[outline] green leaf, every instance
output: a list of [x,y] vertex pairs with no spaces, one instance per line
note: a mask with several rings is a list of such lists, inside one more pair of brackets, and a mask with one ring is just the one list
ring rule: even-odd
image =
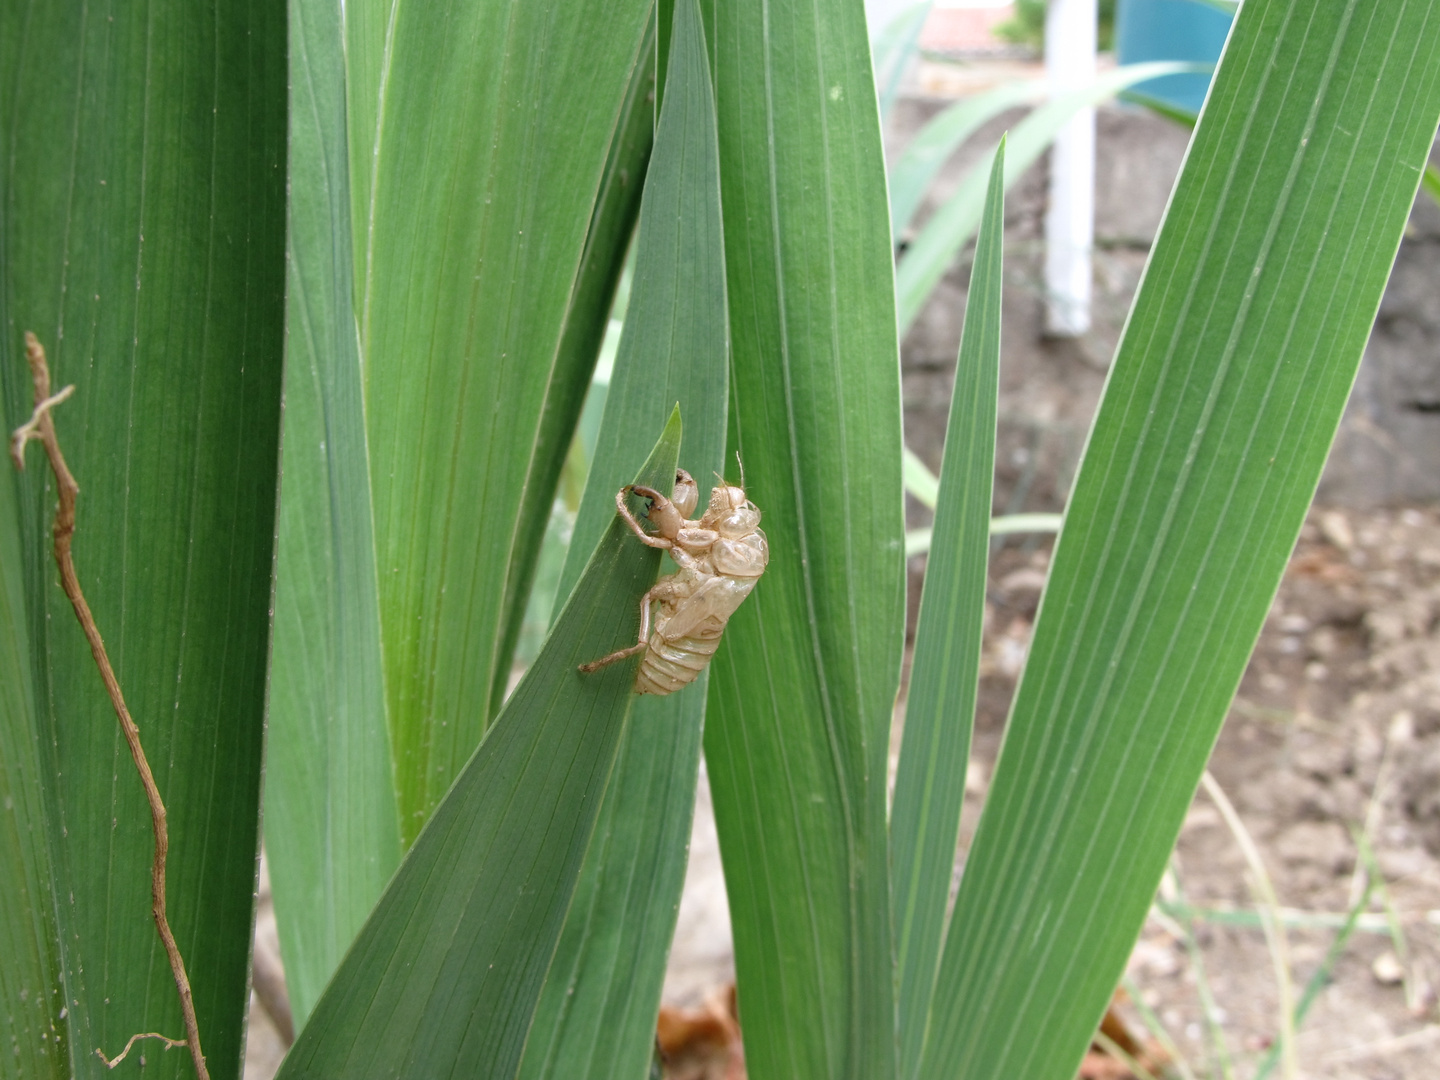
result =
[[[909,329],[923,304],[977,228],[983,208],[990,157],[976,164],[947,202],[935,210],[899,262],[896,271],[896,291],[901,335]],[[1005,181],[1006,190],[1036,162],[1060,130],[1079,109],[1092,106],[1137,83],[1163,75],[1210,70],[1209,65],[1173,62],[1157,62],[1124,66],[1097,78],[1092,84],[1048,103],[1023,120],[1010,134]]]
[[[715,114],[702,25],[696,0],[678,0],[666,92],[642,208],[632,292],[592,466],[558,595],[565,596],[580,571],[584,554],[615,518],[615,493],[646,453],[640,441],[678,402],[691,422],[683,463],[701,482],[723,467],[728,379],[728,333]],[[702,673],[696,684],[667,697],[637,697],[576,893],[527,1045],[522,1076],[636,1077],[650,1059],[667,955],[683,883],[698,767],[707,675]]]
[[1121,101],[1145,107],[1159,116],[1188,129],[1193,129],[1198,121],[1198,112],[1143,92],[1132,90],[1117,95]]
[[933,5],[931,0],[924,0],[903,10],[890,21],[873,43],[873,65],[881,117],[887,116],[893,105],[906,68],[915,51],[920,34]]
[[1046,83],[1042,80],[1022,80],[1003,84],[983,94],[959,100],[938,113],[921,128],[889,170],[889,188],[893,239],[898,244],[909,228],[926,192],[949,157],[983,125],[1009,109],[1043,99]]
[[656,73],[653,99],[652,129],[658,129],[660,117],[663,107],[663,97],[668,87],[668,65],[672,54],[671,35],[674,25],[674,11],[677,0],[656,0],[653,21],[656,33],[655,42],[655,53]]
[[70,1077],[68,1026],[59,1017],[66,1003],[56,921],[57,909],[42,779],[53,772],[52,763],[43,752],[33,693],[34,660],[28,636],[19,516],[11,470],[0,464],[0,808],[0,881],[5,882],[6,901],[0,922],[0,1044],[10,1048],[10,1067],[18,1077]]
[[291,120],[289,138],[288,322],[283,461],[276,562],[274,645],[271,670],[266,793],[267,850],[291,1007],[297,1029],[303,1026],[320,994],[401,859],[401,843],[387,723],[361,360],[355,334],[342,9],[337,1],[290,4]]
[[[1058,533],[1064,515],[1049,513],[1023,513],[997,516],[990,520],[989,531],[991,537],[1029,533]],[[906,531],[905,546],[906,558],[930,552],[932,531],[929,527],[911,529]]]
[[712,669],[705,747],[733,921],[747,1069],[753,1078],[823,1077],[886,1080],[896,1069],[886,801],[887,749],[903,639],[904,587],[899,378],[884,170],[862,4],[854,0],[807,6],[746,1],[705,7],[715,63],[732,341],[731,446],[743,456],[748,493],[763,512],[772,553],[768,572],[734,617]]
[[1001,139],[992,167],[972,272],[947,431],[939,498],[918,621],[891,824],[896,970],[902,1077],[916,1076],[934,989],[953,874],[979,672],[987,574],[1000,357],[1005,139]]
[[925,506],[934,509],[938,499],[939,483],[938,479],[909,447],[902,447],[902,474],[905,490]]
[[[293,1009],[302,1024],[429,811],[469,755],[500,702],[558,475],[601,339],[635,212],[651,140],[649,93],[652,68],[644,0],[626,0],[597,35],[550,9],[468,5],[449,17],[361,1],[294,0],[292,14],[290,346],[271,712],[268,848]],[[528,102],[539,85],[541,119],[514,123],[516,94]],[[544,186],[515,182],[544,174]]]
[[1061,534],[1029,657],[977,836],[968,858],[944,955],[922,1075],[1069,1079],[1073,1074],[1124,966],[1290,553],[1344,407],[1440,117],[1440,9],[1433,5],[1324,4],[1247,0],[1233,30],[1121,342]]
[[596,202],[635,72],[649,62],[649,0],[619,0],[599,19],[579,0],[550,4],[475,4],[460,0],[421,6],[362,0],[346,7],[347,94],[359,347],[363,370],[386,700],[403,842],[410,842],[477,745],[505,681],[530,570],[511,571],[540,544],[550,500],[526,502],[527,489],[551,490],[562,454],[543,451],[555,434],[544,422]]
[[[631,705],[634,660],[586,675],[576,666],[634,641],[637,601],[654,579],[659,552],[639,543],[618,518],[612,521],[541,652],[401,865],[282,1066],[280,1077],[514,1076],[578,876]],[[653,487],[672,480],[681,436],[678,408],[636,481]]]
[[[531,472],[519,516],[520,522],[536,522],[549,516],[557,482],[572,445],[617,295],[640,206],[655,130],[653,110],[649,100],[656,90],[655,23],[652,19],[641,47],[640,62],[633,68],[584,247],[580,271],[566,315],[563,334],[551,375]],[[506,595],[512,606],[505,616],[506,636],[499,655],[510,656],[520,629],[539,557],[540,546],[522,547],[515,554]],[[498,677],[493,689],[491,709],[498,712],[506,684]],[[642,446],[634,464],[640,462],[647,447]],[[667,414],[660,414],[654,424],[659,426]]]
[[[56,386],[77,386],[54,416],[64,451],[81,488],[73,551],[79,576],[143,741],[169,816],[168,916],[187,965],[210,1073],[217,1080],[239,1076],[246,1006],[267,655],[283,328],[286,41],[283,5],[275,3],[162,3],[98,14],[82,5],[7,3],[0,7],[0,140],[7,148],[0,176],[0,393],[5,431],[27,418],[33,404],[20,333],[33,329],[47,348]],[[88,647],[56,577],[49,533],[56,495],[38,450],[24,474],[0,496],[8,650],[3,679],[4,770],[18,797],[6,814],[19,836],[32,891],[48,869],[52,885],[0,910],[7,939],[34,943],[17,957],[29,998],[1,1004],[28,1042],[5,1050],[53,1075],[110,1076],[93,1051],[116,1055],[135,1032],[183,1033],[177,995],[150,913],[151,823],[143,791]],[[143,1054],[148,1076],[194,1075],[189,1057],[140,1043],[116,1075],[137,1075]]]
[[1433,164],[1427,163],[1422,174],[1421,185],[1423,189],[1430,198],[1440,205],[1440,169]]

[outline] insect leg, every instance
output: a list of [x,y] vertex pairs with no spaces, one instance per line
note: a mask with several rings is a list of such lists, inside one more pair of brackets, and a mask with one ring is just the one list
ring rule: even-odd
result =
[[613,652],[597,660],[579,666],[578,670],[584,673],[590,673],[608,665],[639,654],[647,648],[651,626],[651,615],[650,608],[656,591],[667,583],[662,582],[653,587],[642,596],[640,603],[640,622],[639,639],[636,645]]
[[[640,542],[654,548],[668,549],[674,545],[662,536],[652,536],[643,529],[635,516],[625,504],[625,496],[636,490],[634,484],[627,484],[615,493],[615,509],[620,510],[620,515],[633,533],[640,538]],[[648,487],[639,492],[648,498],[652,493]]]

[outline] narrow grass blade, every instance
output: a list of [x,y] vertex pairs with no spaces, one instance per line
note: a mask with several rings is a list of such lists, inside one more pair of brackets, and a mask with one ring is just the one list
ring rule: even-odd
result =
[[301,1027],[400,860],[399,812],[394,790],[385,699],[362,369],[355,331],[342,7],[338,0],[298,0],[290,5],[289,227],[284,435],[268,727],[266,800],[267,850],[290,1002],[297,1030]]
[[[0,412],[6,432],[28,417],[33,402],[20,333],[33,329],[45,346],[56,383],[77,388],[54,415],[61,443],[80,486],[74,554],[81,583],[140,731],[169,818],[168,917],[186,963],[212,1078],[240,1075],[254,887],[277,463],[284,295],[285,17],[279,2],[162,3],[101,13],[84,5],[8,3],[0,7],[0,290]],[[63,1069],[75,1077],[109,1076],[94,1051],[115,1055],[138,1031],[182,1035],[178,995],[150,913],[151,822],[143,791],[84,637],[56,580],[50,532],[56,496],[36,450],[17,481],[3,573],[23,583],[34,723],[28,782],[43,785],[44,818],[13,819],[26,836],[49,846],[60,979],[28,988],[49,1023],[46,1054],[69,1055]],[[153,1043],[130,1055],[148,1054],[147,1076],[194,1075],[185,1052],[158,1053]],[[24,918],[25,906],[0,901],[0,920]],[[34,814],[35,799],[23,791],[11,813]],[[6,706],[6,725],[24,718]]]
[[[989,532],[991,537],[1033,533],[1058,533],[1063,520],[1063,515],[1047,513],[1000,515],[990,519]],[[932,528],[926,527],[906,531],[905,539],[905,553],[907,559],[915,555],[927,553],[931,550]]]
[[944,934],[944,920],[951,889],[978,679],[989,549],[1000,350],[1005,142],[1002,137],[992,168],[969,290],[948,423],[939,497],[919,616],[891,822],[896,968],[902,1078],[917,1075]]
[[1248,884],[1259,914],[1269,956],[1276,980],[1278,1019],[1276,1037],[1285,1080],[1297,1080],[1297,1061],[1295,1047],[1295,1015],[1293,1006],[1294,994],[1288,937],[1276,894],[1257,844],[1222,788],[1207,769],[1202,775],[1202,787],[1215,805],[1241,852],[1249,872]]
[[1062,530],[1029,657],[979,830],[967,862],[946,947],[922,1073],[963,1077],[1071,1078],[1123,968],[1289,555],[1341,415],[1440,117],[1440,9],[1428,4],[1324,4],[1247,0],[1237,19],[1122,340]]
[[596,203],[636,69],[646,65],[651,0],[617,0],[600,19],[580,0],[548,4],[478,4],[457,0],[422,6],[362,0],[344,9],[357,311],[370,463],[385,687],[403,843],[410,842],[479,742],[505,678],[530,571],[511,573],[518,557],[541,544],[549,499],[526,503],[527,490],[553,483],[556,455],[543,452],[550,433],[544,420]]
[[1008,109],[1042,100],[1045,93],[1044,80],[1025,80],[1006,83],[983,94],[959,100],[938,113],[921,128],[889,170],[889,178],[892,236],[897,244],[909,228],[924,196],[948,158],[979,128]]
[[[635,605],[655,576],[659,552],[639,544],[617,518],[608,528],[545,646],[409,853],[322,997],[279,1073],[282,1078],[313,1077],[477,1076],[495,1080],[514,1075],[593,829],[631,702],[634,661],[585,675],[576,666],[633,641]],[[672,479],[681,437],[678,409],[636,480],[654,487]]]
[[[696,684],[667,697],[637,697],[527,1046],[521,1076],[634,1078],[643,1074],[651,1053],[664,973],[684,876],[700,751],[707,677],[703,672]],[[638,440],[679,401],[683,414],[693,417],[682,462],[701,483],[723,467],[728,369],[725,271],[714,102],[697,0],[677,0],[669,78],[641,215],[632,293],[585,496],[578,517],[560,596],[566,594],[584,553],[615,519],[615,493],[645,452]]]
[[[1320,993],[1331,981],[1335,967],[1359,924],[1360,917],[1368,907],[1377,878],[1368,876],[1366,885],[1356,903],[1350,908],[1318,967],[1306,982],[1295,1004],[1292,1026],[1297,1031],[1301,1028],[1309,1010]],[[1255,1080],[1266,1080],[1280,1062],[1283,1045],[1277,1042],[1269,1050],[1256,1069]]]
[[887,824],[887,749],[903,638],[903,537],[899,384],[883,162],[862,4],[853,0],[810,6],[745,1],[705,6],[715,61],[733,353],[730,440],[743,459],[748,492],[763,514],[772,552],[769,570],[733,619],[712,669],[705,746],[732,914],[747,1069],[754,1079],[805,1077],[887,1079],[896,1070]]
[[915,453],[907,447],[902,447],[902,476],[905,490],[924,505],[933,510],[938,499],[939,483],[938,479]]
[[[928,219],[896,267],[896,291],[901,333],[907,331],[926,299],[980,224],[989,168],[988,159],[975,165],[952,197]],[[1096,79],[1092,85],[1045,104],[1016,126],[1008,137],[1009,147],[1005,183],[1007,189],[1038,160],[1060,129],[1079,109],[1094,105],[1135,84],[1161,75],[1210,70],[1207,65],[1171,62],[1159,62],[1123,66]]]

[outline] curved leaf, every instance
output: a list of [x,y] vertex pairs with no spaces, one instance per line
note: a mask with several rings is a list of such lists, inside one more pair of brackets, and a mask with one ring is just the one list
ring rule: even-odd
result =
[[[978,227],[983,207],[991,155],[975,165],[955,193],[927,221],[896,267],[896,290],[901,334],[907,331],[931,292]],[[1097,78],[1091,85],[1050,102],[1036,110],[1009,133],[1005,184],[1007,189],[1041,156],[1059,131],[1079,109],[1096,104],[1134,84],[1163,75],[1192,71],[1210,71],[1209,66],[1175,62],[1159,62],[1124,66]]]
[[1046,85],[1043,80],[1025,80],[1002,84],[986,93],[957,101],[937,114],[921,128],[889,170],[889,187],[893,240],[898,243],[909,228],[925,194],[949,157],[982,126],[1008,109],[1043,99]]
[[924,0],[903,10],[892,19],[875,39],[872,46],[874,71],[881,117],[887,116],[892,107],[907,65],[914,53],[921,32],[932,7],[932,0]]

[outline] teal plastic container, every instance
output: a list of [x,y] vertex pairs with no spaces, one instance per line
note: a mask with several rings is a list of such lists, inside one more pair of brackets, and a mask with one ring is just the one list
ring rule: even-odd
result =
[[[1116,51],[1119,64],[1166,60],[1192,61],[1212,64],[1218,61],[1233,17],[1198,0],[1119,0],[1116,15]],[[1188,73],[1161,77],[1136,85],[1134,93],[1191,113],[1198,113],[1208,89],[1210,75]]]

